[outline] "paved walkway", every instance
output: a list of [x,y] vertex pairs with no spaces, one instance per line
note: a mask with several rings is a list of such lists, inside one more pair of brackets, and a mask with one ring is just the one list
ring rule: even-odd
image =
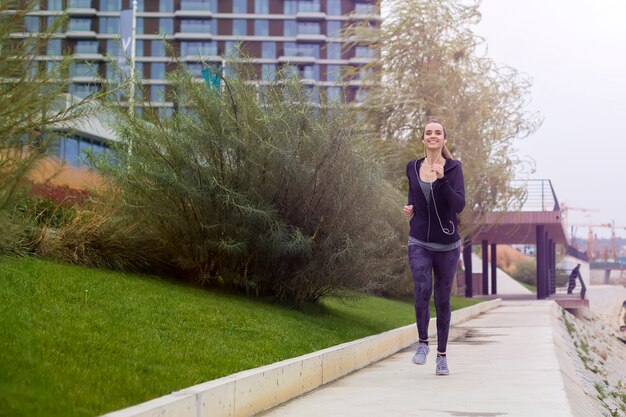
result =
[[572,416],[557,356],[550,301],[505,301],[500,307],[462,324],[451,331],[448,352],[451,376],[435,376],[435,355],[431,353],[425,366],[411,364],[413,349],[401,352],[310,393],[265,413],[266,417],[372,416],[485,417],[508,416]]

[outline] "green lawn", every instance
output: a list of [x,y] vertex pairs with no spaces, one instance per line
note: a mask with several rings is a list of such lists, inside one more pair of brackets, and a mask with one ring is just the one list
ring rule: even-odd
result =
[[[412,302],[368,297],[346,304],[332,299],[323,300],[320,305],[299,310],[172,282],[157,277],[91,269],[34,259],[0,259],[0,416],[92,416],[139,403],[188,386],[247,369],[303,354],[415,322]],[[465,307],[478,301],[454,298],[454,308]]]

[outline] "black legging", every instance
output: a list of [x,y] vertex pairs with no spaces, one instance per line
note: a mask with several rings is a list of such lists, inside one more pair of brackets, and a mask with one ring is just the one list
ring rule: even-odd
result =
[[414,290],[414,303],[418,333],[420,340],[427,340],[430,317],[429,303],[433,289],[433,281],[432,277],[434,271],[434,297],[437,320],[437,339],[439,352],[446,352],[451,313],[450,299],[452,287],[460,254],[460,248],[443,252],[432,251],[417,245],[409,245],[408,250],[409,263],[413,274]]

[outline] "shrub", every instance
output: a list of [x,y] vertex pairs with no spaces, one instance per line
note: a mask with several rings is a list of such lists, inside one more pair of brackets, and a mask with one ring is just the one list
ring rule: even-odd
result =
[[[184,71],[172,76],[172,100],[180,106],[171,117],[160,118],[153,109],[146,109],[142,117],[111,107],[118,117],[115,127],[122,140],[113,160],[100,160],[95,164],[111,188],[120,194],[120,211],[106,222],[114,229],[126,233],[129,226],[148,242],[157,242],[165,253],[161,258],[174,267],[177,276],[209,284],[222,284],[258,295],[269,295],[298,302],[317,300],[325,294],[356,290],[379,290],[396,281],[405,269],[403,239],[399,236],[406,225],[399,211],[403,198],[383,178],[377,163],[367,152],[368,146],[355,129],[357,125],[346,110],[336,104],[313,105],[309,100],[309,91],[295,79],[285,79],[259,88],[238,78],[223,78],[221,91],[196,82]],[[101,245],[104,258],[109,252],[101,242],[91,241],[91,245]],[[115,243],[124,246],[124,238]]]
[[512,277],[521,282],[531,285],[536,285],[536,261],[534,258],[531,260],[525,260],[515,263],[512,275]]

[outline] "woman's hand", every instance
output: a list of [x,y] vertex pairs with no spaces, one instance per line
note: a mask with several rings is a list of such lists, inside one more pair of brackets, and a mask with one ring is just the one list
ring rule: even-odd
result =
[[414,206],[412,205],[405,205],[403,208],[403,213],[406,217],[410,217],[413,215],[414,211]]
[[434,172],[436,175],[437,179],[440,179],[444,177],[444,169],[443,165],[436,163],[434,163],[431,167],[431,172]]

